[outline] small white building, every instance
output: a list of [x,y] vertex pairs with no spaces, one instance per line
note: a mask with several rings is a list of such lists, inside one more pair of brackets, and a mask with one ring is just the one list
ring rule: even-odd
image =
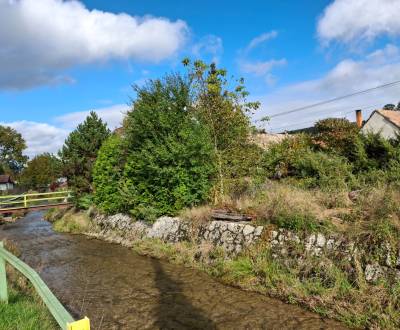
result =
[[14,182],[9,175],[0,175],[0,191],[5,191],[12,190],[14,187]]
[[400,135],[400,111],[386,110],[375,110],[368,119],[363,126],[361,130],[364,133],[370,133],[379,134],[383,137],[387,139],[396,138],[399,133]]

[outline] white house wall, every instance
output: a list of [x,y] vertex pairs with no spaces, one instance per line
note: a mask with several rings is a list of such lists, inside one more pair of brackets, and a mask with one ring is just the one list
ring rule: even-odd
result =
[[369,119],[365,124],[362,129],[363,134],[364,133],[377,133],[381,134],[381,136],[387,139],[396,138],[396,134],[400,133],[400,131],[398,127],[397,127],[376,111]]

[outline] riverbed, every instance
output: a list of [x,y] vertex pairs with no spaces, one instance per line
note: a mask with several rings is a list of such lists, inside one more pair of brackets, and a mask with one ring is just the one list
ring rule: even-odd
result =
[[223,285],[202,272],[137,254],[126,248],[78,235],[59,234],[53,231],[51,225],[43,219],[42,212],[32,212],[16,223],[0,225],[0,240],[6,238],[13,241],[22,252],[22,259],[36,270],[64,305],[77,317],[88,316],[91,321],[92,329],[277,329],[345,329],[340,323],[322,318],[316,314],[268,297]]

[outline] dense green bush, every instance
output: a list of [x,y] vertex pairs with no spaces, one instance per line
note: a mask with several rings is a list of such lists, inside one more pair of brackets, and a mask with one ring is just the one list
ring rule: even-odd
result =
[[160,215],[171,215],[185,207],[189,207],[200,203],[207,199],[212,183],[212,178],[214,171],[213,150],[207,128],[197,120],[195,114],[189,110],[191,102],[190,87],[187,81],[178,75],[171,75],[162,80],[149,81],[145,87],[136,87],[137,99],[134,103],[134,110],[128,112],[124,125],[126,144],[128,155],[123,173],[122,192],[124,205],[135,217],[151,221]]
[[264,154],[262,165],[268,178],[283,179],[281,178],[290,177],[298,179],[303,187],[310,188],[318,187],[325,189],[345,189],[349,183],[353,180],[352,172],[352,168],[345,158],[332,153],[326,153],[319,151],[313,151],[311,139],[308,135],[298,135],[300,136],[289,137],[280,143],[271,146]]
[[352,158],[352,154],[355,148],[359,134],[359,129],[356,124],[351,122],[344,118],[327,118],[319,121],[315,124],[315,128],[313,136],[313,143],[315,148],[322,151],[333,152],[350,159]]
[[316,152],[308,150],[298,158],[294,159],[292,164],[293,170],[293,176],[302,180],[304,185],[308,188],[318,187],[324,189],[330,189],[341,190],[346,189],[348,184],[353,180],[352,171],[352,167],[345,158],[331,154],[327,154],[322,152]]
[[123,211],[125,206],[121,196],[121,191],[120,187],[123,169],[125,162],[125,152],[122,138],[118,135],[114,134],[105,141],[99,151],[97,160],[93,169],[94,199],[95,204],[99,207],[100,210],[108,214],[111,214]]

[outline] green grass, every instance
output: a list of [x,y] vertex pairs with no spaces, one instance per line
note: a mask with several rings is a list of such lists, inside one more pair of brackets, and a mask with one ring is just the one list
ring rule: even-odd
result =
[[0,303],[0,330],[43,330],[58,329],[57,325],[43,303],[38,298],[30,296],[13,288],[9,288],[9,303],[7,304]]

